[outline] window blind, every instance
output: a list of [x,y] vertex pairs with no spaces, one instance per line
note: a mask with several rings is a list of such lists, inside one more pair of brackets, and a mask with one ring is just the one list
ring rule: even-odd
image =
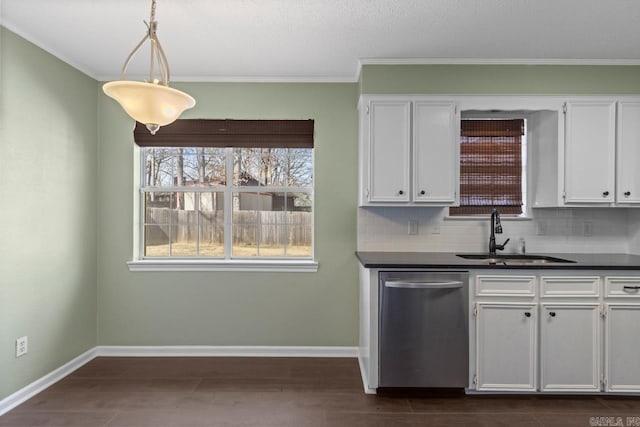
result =
[[522,138],[525,128],[524,119],[494,120],[485,120],[462,120],[461,125],[460,148],[460,207],[450,207],[450,215],[456,216],[489,214],[494,207],[504,214],[522,214]]
[[141,147],[230,147],[253,148],[314,148],[314,120],[244,120],[222,119],[179,119],[169,125],[163,126],[156,135],[151,135],[144,125],[137,122],[134,131],[134,142]]

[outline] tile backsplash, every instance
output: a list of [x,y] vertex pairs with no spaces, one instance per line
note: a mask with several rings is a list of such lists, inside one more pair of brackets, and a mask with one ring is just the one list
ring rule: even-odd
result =
[[[513,253],[521,251],[522,239],[525,243],[527,253],[562,253],[566,252],[589,253],[640,253],[640,212],[636,213],[634,209],[602,208],[564,208],[552,209],[534,209],[530,219],[512,219],[502,216],[503,233],[495,236],[498,244],[510,237],[504,253]],[[413,251],[436,252],[487,252],[490,229],[489,217],[478,219],[447,219],[448,208],[418,207],[368,207],[358,209],[358,251]],[[409,234],[409,221],[417,222],[417,234]]]

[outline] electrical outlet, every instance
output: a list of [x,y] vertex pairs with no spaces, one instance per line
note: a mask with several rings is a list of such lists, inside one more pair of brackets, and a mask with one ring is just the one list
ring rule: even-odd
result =
[[584,221],[583,224],[583,235],[587,237],[589,237],[593,236],[593,223],[590,221]]
[[546,223],[541,221],[538,221],[536,225],[536,234],[539,235],[545,235],[546,233]]
[[433,226],[432,229],[432,234],[437,235],[441,233],[441,230],[439,226]]
[[16,340],[16,357],[20,357],[28,353],[28,336],[24,336],[17,339]]
[[418,221],[416,220],[410,219],[408,222],[408,234],[411,235],[417,235],[418,233]]

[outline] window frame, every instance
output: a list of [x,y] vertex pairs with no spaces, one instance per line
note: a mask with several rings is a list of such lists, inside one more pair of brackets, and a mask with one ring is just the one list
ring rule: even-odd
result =
[[[529,124],[531,117],[531,111],[517,109],[511,110],[498,111],[492,110],[475,109],[471,111],[466,111],[462,110],[460,120],[471,119],[481,120],[484,119],[525,119],[525,132],[522,136],[522,186],[521,190],[522,198],[522,214],[500,214],[502,220],[532,220],[531,192],[529,186],[530,177],[532,172],[531,155],[532,155],[530,142],[531,138],[531,132]],[[481,214],[473,215],[469,214],[463,215],[451,215],[448,207],[444,219],[447,220],[460,220],[464,221],[475,220],[485,221],[488,216],[487,214]],[[458,158],[458,167],[461,161]]]
[[[233,186],[233,148],[225,147],[226,175],[227,184],[224,188],[216,187],[189,188],[165,187],[150,187],[143,189],[144,178],[143,149],[134,143],[133,148],[134,179],[133,186],[133,250],[132,259],[126,263],[131,272],[164,271],[246,271],[269,272],[317,272],[315,222],[316,201],[315,196],[315,150],[311,146],[312,178],[311,187],[267,186]],[[225,193],[224,216],[224,238],[225,257],[145,257],[144,252],[144,215],[145,193],[155,190],[162,192],[182,191],[189,192],[221,192]],[[271,192],[308,193],[312,198],[311,226],[311,257],[241,257],[232,255],[232,234],[233,194],[244,192],[252,193]]]

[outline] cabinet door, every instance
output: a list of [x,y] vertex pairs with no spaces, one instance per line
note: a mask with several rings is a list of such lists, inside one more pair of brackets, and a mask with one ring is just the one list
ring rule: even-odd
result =
[[640,304],[607,304],[607,311],[605,319],[605,390],[611,392],[640,392],[640,335],[638,331],[640,323]]
[[565,203],[610,203],[614,201],[615,136],[615,102],[603,101],[584,101],[566,103],[565,162]]
[[369,202],[408,202],[410,198],[410,102],[400,101],[372,101],[370,105],[369,158],[369,184],[367,197]]
[[459,122],[456,116],[456,109],[454,104],[449,102],[434,102],[418,101],[414,103],[413,120],[413,169],[414,173],[413,190],[413,198],[415,202],[434,202],[447,205],[456,203],[459,163],[458,157],[459,135]]
[[640,159],[640,102],[620,102],[618,105],[618,118],[617,153],[616,202],[621,204],[630,203],[640,203],[640,168],[637,167],[637,160]]
[[481,391],[536,391],[536,357],[537,349],[536,304],[501,304],[477,303],[476,335],[476,347],[477,351],[476,360],[476,390]]
[[601,346],[600,341],[600,303],[591,304],[543,304],[541,310],[541,391],[574,391],[578,392],[589,391],[595,392],[600,391],[601,364],[600,359]]

